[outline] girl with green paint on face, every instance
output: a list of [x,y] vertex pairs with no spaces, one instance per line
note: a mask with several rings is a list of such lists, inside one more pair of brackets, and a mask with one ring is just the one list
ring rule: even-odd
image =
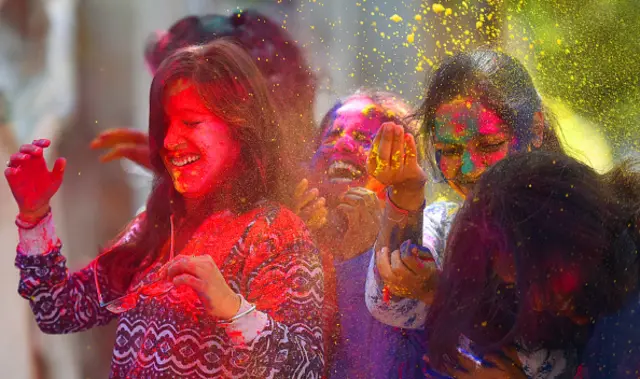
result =
[[[422,121],[421,131],[427,147],[428,165],[437,181],[444,181],[464,199],[485,170],[511,154],[538,150],[561,151],[551,115],[546,111],[527,71],[517,60],[505,54],[491,50],[481,49],[471,52],[459,53],[446,60],[433,73],[427,86],[425,100],[419,109],[418,116]],[[441,201],[425,206],[424,194],[428,179],[427,172],[419,165],[415,140],[396,125],[386,123],[377,135],[368,162],[368,169],[381,182],[387,186],[387,196],[381,229],[374,247],[375,255],[370,264],[366,288],[366,302],[371,313],[380,321],[396,327],[422,329],[444,259],[443,254],[450,225],[458,209],[458,204]],[[498,367],[505,370],[488,369],[488,378],[519,377],[554,378],[553,372],[543,372],[546,366],[553,368],[553,355],[546,360],[522,362],[525,367],[513,371],[505,359],[498,359]]]

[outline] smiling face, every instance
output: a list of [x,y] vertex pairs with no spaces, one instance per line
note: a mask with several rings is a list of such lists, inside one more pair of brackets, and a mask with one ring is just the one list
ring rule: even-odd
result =
[[506,157],[516,141],[505,122],[492,110],[487,108],[480,102],[471,98],[458,98],[442,105],[435,111],[435,125],[434,142],[439,169],[452,188],[462,195],[466,196],[480,176],[486,169]]
[[364,186],[367,180],[366,161],[374,138],[383,121],[382,116],[373,102],[368,97],[356,97],[349,100],[337,109],[333,122],[324,132],[320,146],[313,157],[312,168],[318,182],[321,192],[330,196],[339,196],[350,187]]
[[187,198],[196,198],[204,196],[217,189],[230,178],[234,167],[240,158],[240,144],[231,136],[229,128],[225,123],[209,111],[198,94],[196,88],[187,81],[179,80],[170,89],[165,97],[164,104],[168,126],[161,154],[165,166],[172,178],[175,190]]

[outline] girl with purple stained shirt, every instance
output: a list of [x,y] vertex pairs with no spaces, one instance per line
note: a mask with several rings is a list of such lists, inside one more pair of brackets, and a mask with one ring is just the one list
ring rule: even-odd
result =
[[[415,133],[415,123],[408,117],[412,110],[398,95],[378,91],[362,90],[337,103],[322,120],[322,132],[318,149],[310,165],[310,182],[313,189],[299,188],[301,213],[312,215],[306,218],[309,224],[318,225],[315,234],[324,258],[333,261],[336,273],[337,313],[334,357],[329,362],[329,378],[414,378],[423,376],[419,366],[424,364],[422,357],[423,351],[420,333],[389,326],[375,320],[367,311],[363,291],[367,268],[373,252],[368,248],[373,244],[379,226],[381,186],[366,171],[366,160],[374,139],[381,126],[388,122],[401,123],[408,132]],[[325,211],[314,211],[315,204]]]

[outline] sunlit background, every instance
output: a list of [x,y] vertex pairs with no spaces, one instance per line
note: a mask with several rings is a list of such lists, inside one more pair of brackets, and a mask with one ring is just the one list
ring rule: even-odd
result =
[[[378,87],[396,92],[415,105],[420,104],[424,80],[444,56],[487,44],[517,56],[528,67],[547,106],[559,117],[563,142],[575,156],[599,170],[606,170],[612,163],[640,149],[640,9],[636,0],[487,0],[483,1],[315,0],[227,1],[197,0],[0,0],[0,163],[21,145],[35,138],[52,138],[51,157],[62,156],[69,158],[65,182],[53,205],[56,223],[71,269],[79,268],[94,257],[100,245],[108,241],[143,204],[149,187],[149,178],[141,171],[125,163],[99,164],[98,153],[89,149],[89,141],[101,130],[118,126],[147,127],[147,95],[151,79],[143,60],[144,44],[152,31],[167,28],[184,15],[213,13],[227,14],[242,8],[255,8],[282,24],[303,48],[321,83],[317,95],[316,118],[320,118],[337,98],[363,86]],[[17,295],[17,271],[13,266],[17,233],[13,220],[18,211],[6,184],[0,185],[0,231],[1,237],[0,290],[3,308],[0,326],[0,378],[107,378],[115,325],[71,336],[45,336],[36,328],[26,302]],[[450,196],[434,185],[427,196]]]

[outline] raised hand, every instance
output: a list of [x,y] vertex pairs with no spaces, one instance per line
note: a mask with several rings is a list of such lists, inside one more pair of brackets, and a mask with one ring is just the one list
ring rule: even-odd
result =
[[34,140],[32,144],[26,144],[21,146],[18,153],[11,155],[5,170],[5,176],[19,208],[20,213],[19,217],[25,221],[36,222],[48,212],[50,200],[60,187],[63,178],[66,161],[63,157],[56,160],[52,171],[48,170],[43,154],[43,150],[51,145],[49,140]]
[[92,149],[108,149],[107,153],[100,157],[100,162],[108,162],[119,159],[125,158],[145,168],[151,169],[149,154],[148,137],[145,133],[129,128],[113,128],[105,131],[101,133],[92,141],[90,145]]
[[414,210],[419,208],[424,200],[424,187],[428,177],[418,163],[416,142],[411,134],[405,134],[402,126],[389,122],[382,125],[373,142],[373,146],[369,155],[367,166],[368,173],[384,185],[392,187],[391,199],[400,207],[407,210]]
[[306,224],[310,230],[317,230],[323,227],[327,221],[326,217],[328,212],[325,198],[319,196],[319,192],[317,188],[308,189],[309,184],[307,179],[303,179],[296,187],[293,198],[293,212],[297,214]]
[[350,189],[343,195],[337,208],[338,211],[343,214],[346,219],[346,230],[342,230],[343,236],[339,248],[334,249],[336,256],[343,260],[347,260],[353,258],[366,251],[373,246],[380,227],[381,219],[381,205],[375,192],[361,187],[356,187]]

